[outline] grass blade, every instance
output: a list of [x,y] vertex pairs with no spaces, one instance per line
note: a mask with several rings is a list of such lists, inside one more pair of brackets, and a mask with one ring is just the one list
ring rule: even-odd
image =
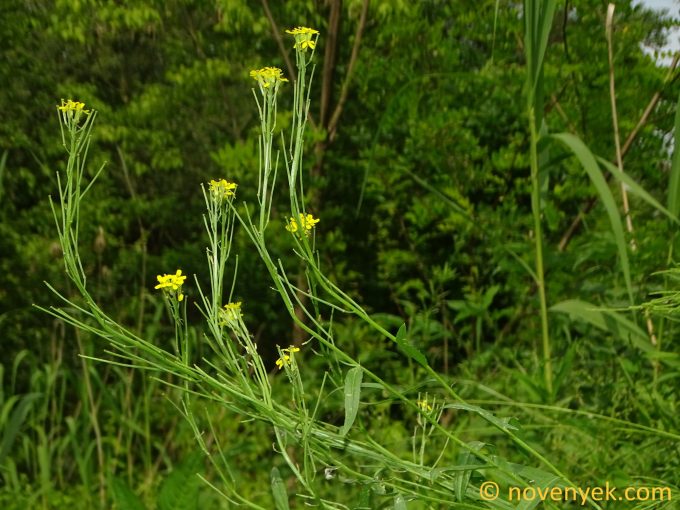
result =
[[603,158],[598,157],[596,160],[614,175],[617,179],[625,184],[629,191],[645,201],[657,210],[663,213],[672,221],[676,223],[680,223],[680,221],[676,215],[664,207],[638,184],[628,175],[610,162]]
[[576,319],[586,322],[602,330],[610,333],[616,338],[624,338],[629,340],[634,345],[645,352],[649,352],[654,350],[647,334],[639,327],[634,323],[615,311],[599,309],[596,305],[580,300],[566,300],[551,307],[551,311],[556,312],[565,313]]
[[552,138],[560,142],[573,152],[583,167],[600,197],[608,215],[618,250],[621,266],[629,297],[630,303],[634,304],[630,267],[626,243],[622,221],[615,200],[604,176],[593,154],[578,137],[568,133],[552,134]]
[[[473,470],[469,469],[470,470],[459,471],[454,474],[454,490],[457,501],[462,503],[464,501],[467,490]],[[474,441],[467,444],[471,447],[471,450],[466,450],[462,451],[458,458],[458,465],[466,465],[473,464],[475,460],[475,457],[472,450],[479,451],[484,447],[484,443],[476,441]]]
[[[4,420],[0,420],[0,424],[4,430],[2,440],[0,444],[0,466],[2,466],[5,458],[9,453],[13,444],[21,429],[21,427],[33,404],[42,394],[40,393],[30,393],[21,397],[18,404],[9,417],[5,425]],[[1,419],[15,402],[16,397],[12,397],[7,400],[0,416]]]
[[680,151],[678,150],[680,146],[680,97],[679,95],[676,111],[674,129],[674,149],[670,173],[668,197],[668,209],[676,218],[680,213]]

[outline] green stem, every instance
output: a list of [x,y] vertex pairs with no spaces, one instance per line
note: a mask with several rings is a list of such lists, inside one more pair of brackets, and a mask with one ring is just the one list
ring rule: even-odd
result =
[[538,139],[534,107],[530,105],[529,110],[530,138],[530,156],[532,193],[531,200],[533,217],[536,259],[536,279],[540,300],[542,339],[545,383],[548,394],[552,397],[553,389],[553,375],[551,355],[551,346],[549,334],[543,258],[542,234],[540,205],[539,168],[537,148]]

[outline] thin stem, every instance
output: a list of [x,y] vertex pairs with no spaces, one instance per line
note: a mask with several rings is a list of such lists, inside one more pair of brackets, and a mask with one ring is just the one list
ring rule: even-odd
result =
[[553,374],[551,354],[551,344],[549,334],[543,257],[542,234],[540,202],[539,168],[537,148],[538,139],[535,112],[533,106],[529,106],[530,142],[530,155],[532,194],[531,199],[534,224],[534,230],[536,261],[536,284],[538,289],[540,301],[541,324],[544,370],[544,377],[548,394],[552,396],[553,388]]

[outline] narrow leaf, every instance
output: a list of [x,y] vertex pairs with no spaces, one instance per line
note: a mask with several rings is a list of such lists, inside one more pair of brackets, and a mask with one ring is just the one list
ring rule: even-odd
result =
[[353,424],[356,418],[359,406],[361,388],[361,384],[363,376],[363,370],[358,365],[349,370],[345,378],[344,392],[345,410],[345,418],[344,423],[339,432],[341,436],[345,436],[348,432]]
[[30,393],[20,397],[14,396],[7,400],[1,414],[3,417],[7,413],[18,399],[19,401],[18,405],[12,410],[6,424],[4,419],[0,420],[0,424],[4,430],[3,431],[2,441],[0,443],[0,466],[2,466],[5,458],[9,453],[15,440],[19,433],[28,413],[36,400],[43,395],[40,393]]
[[410,343],[407,337],[406,325],[402,324],[397,333],[395,340],[402,352],[410,358],[414,360],[422,366],[426,368],[429,366],[425,357],[416,347]]
[[[472,469],[456,472],[454,476],[454,489],[456,498],[458,502],[463,502],[472,473]],[[458,458],[458,465],[465,465],[472,464],[475,459],[473,452],[470,450],[478,451],[482,449],[485,443],[474,441],[467,444],[470,446],[471,450],[466,449],[462,451]]]
[[274,500],[276,510],[289,510],[288,497],[285,485],[278,469],[276,467],[272,468],[270,476],[271,482],[272,493]]
[[576,300],[566,300],[551,307],[551,311],[569,314],[573,318],[581,320],[610,333],[616,338],[630,340],[632,344],[646,352],[654,350],[646,333],[634,323],[618,313],[613,311],[599,309],[593,304],[584,301]]
[[674,129],[674,148],[670,173],[668,196],[668,209],[676,218],[680,213],[680,95],[676,107],[676,111]]
[[527,63],[527,97],[529,104],[533,105],[537,126],[541,126],[542,112],[543,108],[542,103],[543,94],[542,87],[543,62],[548,43],[548,39],[556,7],[556,0],[525,0],[524,7],[525,54]]
[[499,418],[490,412],[477,406],[460,403],[456,403],[452,404],[443,405],[444,408],[457,409],[473,412],[479,415],[489,423],[504,431],[508,431],[519,430],[518,427],[511,423],[511,418]]
[[552,134],[552,138],[560,142],[570,149],[580,162],[600,197],[608,215],[618,250],[622,271],[628,292],[631,305],[633,301],[633,295],[629,261],[623,226],[615,200],[593,154],[578,137],[568,133]]
[[645,201],[657,210],[663,213],[672,221],[676,223],[680,223],[677,216],[664,207],[629,176],[624,172],[622,172],[619,168],[603,158],[598,157],[597,160],[619,180],[625,184],[630,192],[636,195]]

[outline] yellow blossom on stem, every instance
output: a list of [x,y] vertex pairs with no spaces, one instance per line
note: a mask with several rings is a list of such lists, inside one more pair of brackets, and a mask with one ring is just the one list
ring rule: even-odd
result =
[[284,354],[281,358],[277,359],[276,364],[279,369],[279,370],[284,367],[283,366],[288,364],[290,361],[290,356]]
[[418,399],[417,404],[423,412],[429,413],[433,410],[433,406],[425,399],[423,400],[419,400]]
[[85,105],[84,103],[71,100],[65,101],[62,98],[61,105],[57,105],[58,110],[65,112],[82,112],[86,114],[90,114],[90,111],[84,109]]
[[308,48],[314,50],[316,45],[316,37],[319,33],[317,30],[306,27],[297,27],[291,30],[286,30],[286,33],[294,36],[296,41],[294,47],[301,51],[306,51]]
[[311,231],[320,220],[321,219],[314,218],[312,214],[307,214],[299,213],[299,220],[294,219],[296,218],[291,217],[288,224],[287,224],[285,229],[293,233],[297,233],[300,229],[307,235]]
[[181,269],[178,269],[175,274],[158,275],[157,278],[158,284],[153,288],[157,289],[161,289],[167,294],[171,296],[176,297],[178,302],[183,301],[184,297],[183,293],[181,292],[181,288],[186,278],[182,273]]
[[235,191],[237,187],[237,184],[227,181],[223,179],[218,180],[220,181],[212,180],[209,183],[209,190],[212,195],[217,199],[222,200],[231,196],[235,195]]
[[288,365],[290,362],[294,353],[300,351],[300,348],[293,346],[289,346],[289,347],[281,350],[282,355],[276,362],[276,364],[279,369],[283,368],[284,365]]
[[225,305],[224,306],[221,311],[222,325],[233,324],[239,320],[242,317],[241,308],[242,301],[232,302]]
[[258,82],[262,87],[269,88],[283,82],[288,82],[288,80],[283,77],[283,72],[281,69],[274,67],[265,67],[260,69],[250,71],[250,76]]

